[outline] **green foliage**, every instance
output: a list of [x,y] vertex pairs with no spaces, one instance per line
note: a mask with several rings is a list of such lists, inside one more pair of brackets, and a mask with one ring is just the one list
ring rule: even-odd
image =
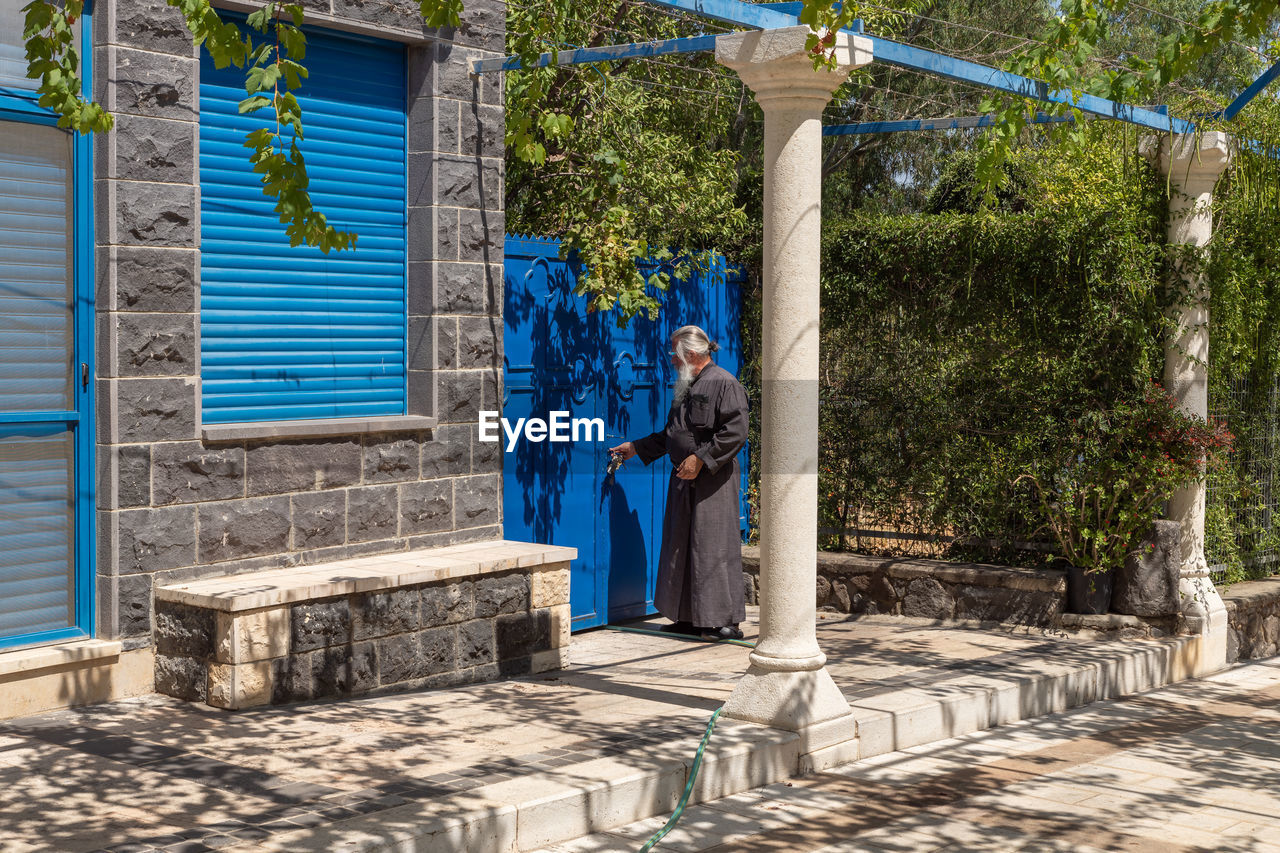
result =
[[1059,547],[1059,554],[1071,564],[1092,573],[1118,569],[1151,527],[1163,505],[1175,491],[1203,478],[1206,464],[1219,461],[1229,448],[1231,437],[1222,424],[1209,424],[1183,414],[1166,392],[1155,383],[1139,402],[1121,401],[1108,410],[1092,410],[1073,420],[1049,455],[1035,463],[1035,469],[1024,476],[1033,484],[1047,525]]
[[[1026,560],[1025,544],[1045,541],[1043,507],[1027,474],[1059,452],[1072,424],[1091,413],[1140,404],[1151,378],[1161,374],[1166,311],[1163,182],[1136,154],[1136,145],[1116,128],[1091,128],[1085,157],[1051,150],[1028,153],[1021,163],[1028,185],[1024,212],[895,216],[854,215],[826,224],[823,248],[822,382],[820,504],[824,528],[890,529],[920,538],[908,550],[962,558]],[[833,531],[828,546],[895,551],[904,546],[868,536],[852,543]]]
[[58,114],[58,126],[84,133],[109,131],[113,124],[113,117],[98,104],[85,100],[82,94],[82,81],[79,75],[79,57],[74,47],[75,30],[84,6],[83,0],[68,0],[62,7],[46,0],[34,0],[25,7],[24,37],[29,77],[40,80],[37,90],[40,105]]
[[[319,247],[323,253],[353,247],[358,235],[336,230],[315,207],[307,190],[308,182],[304,158],[298,143],[303,139],[302,108],[291,90],[300,87],[308,72],[299,62],[305,58],[306,39],[300,28],[303,18],[302,6],[269,3],[247,17],[248,26],[275,38],[255,46],[247,38],[248,60],[245,89],[248,96],[239,103],[239,111],[247,115],[272,106],[275,114],[275,129],[260,128],[247,133],[244,146],[251,150],[250,161],[255,172],[260,175],[264,195],[275,199],[275,210],[293,246],[304,244]],[[281,19],[282,13],[290,16],[291,23]]]
[[[753,109],[737,80],[704,55],[643,62],[617,62],[599,67],[531,68],[531,60],[541,52],[695,34],[695,25],[661,14],[633,0],[555,0],[545,3],[508,5],[508,50],[523,57],[527,69],[507,75],[507,225],[510,230],[561,236],[563,253],[575,252],[585,270],[577,286],[594,310],[612,311],[620,326],[642,311],[652,318],[671,279],[705,267],[748,229],[746,215],[736,199],[740,160],[733,130]],[[674,246],[686,253],[672,257]]]
[[[974,152],[962,152],[951,159],[943,170],[937,182],[925,198],[924,213],[935,214],[948,212],[957,213],[977,213],[983,201],[977,178],[978,155]],[[995,203],[996,209],[1002,212],[1021,212],[1029,206],[1028,195],[1031,185],[1030,176],[1025,165],[1011,158],[1001,165],[1006,174],[996,194]]]

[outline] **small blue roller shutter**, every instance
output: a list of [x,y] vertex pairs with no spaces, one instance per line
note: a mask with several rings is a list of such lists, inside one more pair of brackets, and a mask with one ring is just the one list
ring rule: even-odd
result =
[[360,235],[355,250],[323,254],[316,248],[292,247],[247,161],[244,134],[262,124],[269,113],[241,116],[236,106],[245,97],[242,69],[216,70],[206,54],[201,65],[200,106],[201,259],[201,367],[204,423],[219,423],[385,415],[405,413],[406,125],[406,72],[403,46],[309,31],[305,61],[310,75],[298,92],[306,135],[301,145],[310,177],[310,194],[317,208],[337,227]]

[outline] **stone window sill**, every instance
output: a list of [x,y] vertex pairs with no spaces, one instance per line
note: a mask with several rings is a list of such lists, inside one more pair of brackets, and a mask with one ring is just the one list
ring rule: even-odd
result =
[[118,658],[122,650],[122,643],[118,641],[88,640],[77,640],[56,645],[21,649],[0,653],[0,677],[18,674],[28,674],[41,670],[73,664],[82,664],[100,660]]
[[434,429],[438,424],[438,418],[409,415],[363,418],[346,418],[221,424],[201,426],[202,439],[207,443],[214,443],[256,439],[277,439],[359,435],[365,434]]

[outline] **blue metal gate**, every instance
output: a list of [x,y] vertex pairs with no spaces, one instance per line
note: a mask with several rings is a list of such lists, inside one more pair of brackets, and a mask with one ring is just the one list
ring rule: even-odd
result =
[[607,440],[560,443],[520,441],[504,458],[504,534],[507,538],[576,547],[580,553],[571,575],[571,606],[574,631],[651,613],[669,463],[662,459],[647,468],[634,459],[612,477],[605,474],[608,447],[661,428],[670,405],[673,374],[666,355],[670,333],[685,323],[699,324],[722,346],[716,362],[736,375],[741,359],[739,281],[721,265],[709,273],[672,285],[657,320],[634,319],[626,330],[617,328],[613,315],[588,312],[586,298],[574,294],[578,266],[560,259],[558,241],[508,236],[505,251],[504,417],[513,424],[517,418],[547,418],[552,411],[567,411],[575,418],[602,418]]

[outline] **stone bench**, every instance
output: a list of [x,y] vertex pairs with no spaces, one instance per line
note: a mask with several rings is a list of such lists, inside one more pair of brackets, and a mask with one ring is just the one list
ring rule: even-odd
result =
[[265,571],[155,587],[156,692],[234,710],[313,699],[462,684],[562,668],[567,662],[570,626],[569,562],[577,557],[576,549],[499,540],[357,558],[326,564]]

